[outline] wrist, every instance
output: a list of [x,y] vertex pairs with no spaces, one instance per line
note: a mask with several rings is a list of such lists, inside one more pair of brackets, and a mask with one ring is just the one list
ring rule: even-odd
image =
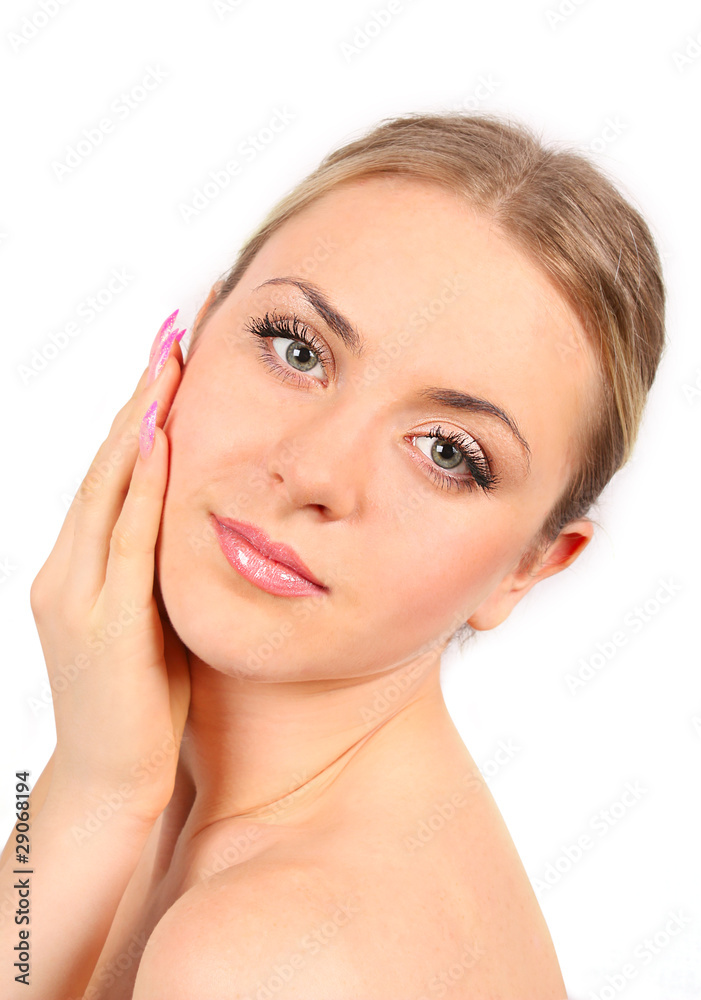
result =
[[[98,789],[74,782],[67,782],[55,773],[47,790],[43,805],[39,811],[64,827],[69,824],[76,843],[83,843],[102,831],[119,830],[122,835],[125,829],[132,831],[135,836],[147,836],[161,812],[151,804],[147,805],[135,798],[133,787],[126,783],[110,788]],[[30,815],[30,824],[35,817]]]

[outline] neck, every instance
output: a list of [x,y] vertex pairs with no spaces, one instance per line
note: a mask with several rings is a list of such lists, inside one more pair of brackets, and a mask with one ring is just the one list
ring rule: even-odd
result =
[[409,757],[435,750],[437,731],[444,730],[453,740],[457,734],[443,699],[440,682],[440,647],[382,674],[362,677],[276,683],[223,674],[190,653],[191,702],[181,748],[176,791],[193,801],[187,824],[191,835],[220,820],[241,818],[281,824],[300,822],[303,816],[320,809],[333,782],[336,789],[352,773],[355,779],[366,773],[375,787],[385,779],[383,762],[408,766]]

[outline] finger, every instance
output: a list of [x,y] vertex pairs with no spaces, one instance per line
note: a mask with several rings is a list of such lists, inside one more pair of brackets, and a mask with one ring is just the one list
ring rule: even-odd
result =
[[67,579],[70,569],[71,555],[74,542],[76,517],[83,501],[91,493],[91,489],[98,479],[98,470],[108,455],[113,443],[115,434],[125,425],[130,404],[146,385],[148,368],[146,366],[131,397],[115,416],[107,437],[98,450],[86,474],[76,492],[66,513],[63,523],[53,546],[40,571],[43,578],[48,577],[63,582]]
[[177,352],[175,360],[168,359],[155,383],[145,386],[133,406],[119,437],[111,442],[111,449],[105,454],[100,477],[86,496],[77,511],[69,571],[72,598],[83,605],[93,606],[105,584],[112,535],[130,491],[139,449],[139,437],[142,418],[153,400],[158,400],[157,421],[162,428],[181,379]]
[[139,451],[132,475],[130,486],[110,538],[108,559],[104,579],[104,600],[107,614],[117,614],[122,600],[133,601],[138,608],[147,608],[154,595],[155,548],[161,517],[168,470],[168,440],[162,429],[166,414],[157,412],[152,449],[145,459]]
[[190,669],[188,651],[175,631],[164,605],[157,569],[154,578],[154,593],[163,631],[164,643],[164,655],[167,668],[171,714],[176,745],[179,746],[185,726],[190,700]]
[[[77,509],[80,505],[81,499],[86,495],[92,495],[96,482],[99,478],[99,469],[106,460],[112,446],[115,435],[122,435],[130,420],[133,427],[133,416],[134,406],[138,404],[148,383],[149,365],[147,365],[142,372],[138,382],[131,396],[116,414],[107,437],[98,450],[86,475],[76,493],[67,513],[67,518],[73,524]],[[168,354],[176,357],[181,368],[184,363],[179,340],[175,340],[172,345]],[[66,532],[72,537],[73,532]]]
[[[40,572],[43,578],[63,582],[67,580],[75,563],[72,557],[76,537],[75,522],[78,517],[84,518],[90,508],[99,504],[106,494],[102,470],[110,467],[110,455],[115,449],[120,450],[125,444],[132,461],[128,473],[122,472],[122,482],[117,487],[123,497],[128,487],[128,480],[138,444],[138,427],[134,441],[133,434],[135,406],[138,410],[148,384],[149,365],[144,368],[131,396],[115,416],[106,439],[99,448],[71,503],[54,545]],[[121,498],[114,499],[113,492],[112,513],[105,516],[113,525],[121,508]],[[180,367],[184,363],[179,341],[174,341],[169,354],[176,356]],[[126,434],[121,446],[114,444]]]

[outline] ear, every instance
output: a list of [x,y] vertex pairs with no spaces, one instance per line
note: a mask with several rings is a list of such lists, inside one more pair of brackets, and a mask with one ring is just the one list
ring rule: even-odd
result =
[[197,328],[199,324],[203,319],[219,291],[224,284],[224,280],[220,279],[212,286],[206,300],[200,308],[193,324],[193,330]]
[[585,518],[568,523],[537,561],[536,565],[521,571],[515,570],[506,575],[492,592],[473,613],[467,623],[477,630],[487,630],[495,627],[506,619],[514,607],[536,583],[565,569],[574,561],[590,542],[593,535],[594,525],[589,519]]

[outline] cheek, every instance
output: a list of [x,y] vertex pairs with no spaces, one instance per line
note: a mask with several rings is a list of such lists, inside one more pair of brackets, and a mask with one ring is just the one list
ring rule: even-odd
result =
[[[190,534],[210,536],[205,514],[210,510],[228,517],[257,521],[257,514],[267,503],[272,484],[267,469],[265,440],[278,432],[262,411],[260,383],[244,377],[232,392],[229,363],[213,375],[206,384],[198,377],[183,382],[164,426],[170,445],[168,484],[164,505],[163,522],[173,532],[176,526]],[[283,448],[275,455],[280,463],[294,463],[297,456],[294,450]],[[280,409],[276,407],[276,420],[281,424]],[[269,427],[265,435],[260,427]]]
[[370,562],[357,578],[367,582],[362,588],[362,602],[368,614],[377,614],[376,608],[383,607],[402,629],[430,635],[451,624],[454,618],[478,606],[507,572],[513,561],[514,547],[517,543],[513,530],[509,531],[507,513],[475,500],[471,510],[469,498],[464,501],[464,510],[440,510],[442,500],[424,496],[421,506],[409,514],[394,510],[363,545]]
[[233,361],[225,352],[214,358],[210,357],[209,344],[203,343],[199,352],[194,356],[192,368],[185,367],[181,383],[164,426],[171,448],[171,472],[192,478],[192,483],[210,480],[218,465],[227,465],[227,458],[242,441],[255,440],[254,403],[256,388],[242,371],[234,378]]

